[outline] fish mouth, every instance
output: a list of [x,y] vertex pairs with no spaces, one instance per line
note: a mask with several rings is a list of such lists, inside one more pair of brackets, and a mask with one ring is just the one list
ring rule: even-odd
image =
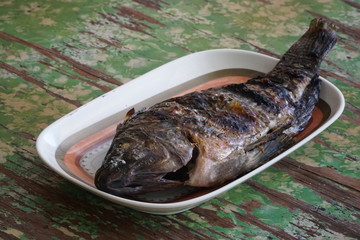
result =
[[137,195],[152,192],[160,191],[171,188],[184,185],[185,182],[188,178],[188,170],[186,166],[185,166],[174,172],[164,173],[152,173],[130,174],[132,173],[123,174],[122,169],[118,169],[114,170],[111,166],[102,166],[97,172],[95,176],[95,184],[97,188],[105,192],[122,197],[130,197],[132,198]]
[[113,162],[109,161],[107,164],[103,164],[97,171],[95,175],[95,185],[98,189],[111,194],[122,197],[134,198],[134,196],[151,192],[163,191],[168,189],[185,185],[189,179],[191,170],[193,167],[199,154],[199,150],[197,146],[193,146],[190,156],[190,160],[182,162],[184,164],[179,164],[177,169],[173,169],[169,168],[165,169],[160,166],[153,166],[150,168],[136,166],[132,166],[122,162]]

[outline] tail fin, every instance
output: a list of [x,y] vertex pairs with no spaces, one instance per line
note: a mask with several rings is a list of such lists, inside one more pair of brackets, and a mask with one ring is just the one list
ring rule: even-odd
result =
[[266,75],[273,81],[282,84],[287,88],[293,92],[297,92],[298,88],[308,84],[310,79],[312,79],[318,72],[322,61],[335,44],[337,40],[337,36],[335,31],[335,27],[333,24],[329,23],[322,19],[313,19],[310,24],[309,28],[305,34],[295,43],[290,48],[283,56],[273,70]]

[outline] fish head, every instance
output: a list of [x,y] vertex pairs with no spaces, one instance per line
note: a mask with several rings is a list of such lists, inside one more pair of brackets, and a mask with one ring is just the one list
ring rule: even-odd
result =
[[162,135],[160,130],[157,135],[153,138],[145,136],[141,133],[132,132],[131,136],[122,133],[119,138],[115,137],[102,165],[95,174],[95,183],[96,187],[103,191],[119,196],[133,196],[137,194],[162,190],[176,186],[183,185],[187,177],[185,169],[187,162],[192,158],[192,150],[193,146],[188,141],[181,141],[181,138],[177,138],[176,151],[174,151],[174,146],[167,141]]

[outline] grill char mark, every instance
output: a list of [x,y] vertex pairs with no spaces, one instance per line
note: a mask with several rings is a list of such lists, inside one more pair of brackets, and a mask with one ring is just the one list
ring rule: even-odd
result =
[[[311,22],[309,30],[287,51],[276,66],[264,77],[251,80],[247,84],[231,85],[218,89],[210,89],[165,101],[131,116],[125,123],[118,127],[114,142],[105,158],[103,165],[96,173],[95,184],[101,190],[121,196],[129,196],[171,188],[179,184],[185,184],[197,187],[206,187],[215,186],[237,177],[241,174],[249,171],[262,162],[279,153],[307,123],[318,97],[319,91],[319,79],[316,75],[322,60],[336,42],[336,34],[332,26],[320,19],[316,19]],[[181,182],[188,177],[181,171],[188,169],[189,181]],[[115,143],[120,139],[124,139],[121,146]],[[172,125],[171,131],[166,129]]]
[[232,84],[225,87],[225,89],[230,91],[241,96],[252,99],[255,102],[259,105],[263,106],[266,109],[264,110],[274,114],[278,114],[281,110],[274,100],[267,96],[265,94],[258,91],[255,91],[251,89],[246,85],[248,84]]
[[199,128],[218,130],[218,132],[233,131],[233,134],[243,134],[251,131],[256,122],[256,118],[250,113],[243,108],[241,102],[237,101],[237,99],[230,97],[228,92],[221,89],[212,89],[202,92],[202,95],[196,93],[174,99],[175,102],[181,106],[187,114],[181,114],[176,117],[182,119],[183,117],[183,125],[192,128],[199,126]]
[[292,106],[294,106],[295,105],[288,89],[287,89],[282,85],[277,83],[271,79],[267,77],[262,77],[264,78],[255,78],[248,81],[247,84],[256,85],[260,86],[263,89],[267,89],[271,88],[271,90],[275,92],[278,97],[282,100],[287,102],[288,103]]

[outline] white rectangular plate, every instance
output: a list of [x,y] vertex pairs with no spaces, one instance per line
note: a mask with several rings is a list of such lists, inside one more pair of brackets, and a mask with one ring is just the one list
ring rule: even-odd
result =
[[[335,121],[341,114],[344,108],[344,98],[342,94],[335,86],[325,79],[321,78],[323,82],[320,97],[326,104],[328,109],[324,120],[305,137],[296,144],[268,162],[243,176],[218,188],[198,194],[190,198],[185,198],[174,202],[156,203],[144,201],[138,201],[115,196],[96,189],[91,181],[93,172],[99,167],[102,161],[102,157],[108,146],[104,143],[101,150],[88,153],[88,156],[95,154],[91,161],[86,163],[86,159],[81,159],[89,166],[82,166],[81,162],[76,163],[85,171],[73,171],[70,166],[65,160],[65,156],[71,158],[73,149],[76,145],[91,149],[91,144],[97,144],[96,138],[91,136],[102,136],[101,132],[110,137],[106,140],[111,142],[111,136],[114,126],[124,118],[129,109],[134,107],[137,111],[202,84],[222,75],[230,75],[234,73],[249,77],[259,73],[266,73],[272,69],[278,61],[277,59],[257,53],[243,50],[218,49],[199,52],[185,56],[159,67],[101,96],[73,111],[48,126],[39,136],[37,140],[37,149],[40,156],[50,168],[65,178],[83,188],[99,196],[118,204],[144,212],[155,214],[174,214],[194,207],[225,192],[255,175],[278,161],[298,148],[318,134]],[[93,142],[84,142],[84,139],[94,139]],[[82,176],[88,174],[87,179]]]

